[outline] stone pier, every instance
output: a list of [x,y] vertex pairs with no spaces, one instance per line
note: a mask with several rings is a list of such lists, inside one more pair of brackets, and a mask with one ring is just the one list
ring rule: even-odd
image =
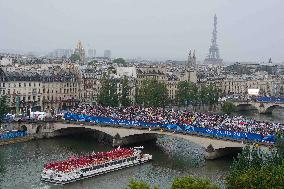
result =
[[222,157],[235,155],[241,152],[242,151],[242,147],[231,147],[216,149],[214,149],[212,145],[209,145],[205,151],[206,151],[205,155],[205,159],[210,160],[212,160],[217,159]]

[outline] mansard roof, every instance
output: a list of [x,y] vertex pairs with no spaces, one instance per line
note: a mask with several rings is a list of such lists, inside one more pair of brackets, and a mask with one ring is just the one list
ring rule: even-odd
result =
[[29,81],[48,82],[70,82],[76,80],[77,80],[77,76],[73,73],[64,71],[59,71],[61,72],[56,73],[52,71],[19,71],[21,70],[13,71],[5,71],[1,69],[0,70],[0,75],[1,81]]

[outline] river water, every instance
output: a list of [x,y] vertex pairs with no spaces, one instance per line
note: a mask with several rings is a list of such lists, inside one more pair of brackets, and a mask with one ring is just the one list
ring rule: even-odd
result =
[[[94,151],[106,151],[111,149],[111,147],[95,142],[92,138],[84,137],[79,138],[69,137],[60,137],[62,138],[44,139],[22,143],[12,144],[0,147],[0,188],[10,189],[38,189],[42,188],[51,189],[63,188],[70,189],[121,189],[126,187],[129,179],[134,178],[139,180],[143,180],[153,185],[154,183],[159,185],[161,189],[166,188],[170,188],[172,180],[176,177],[191,175],[207,178],[221,185],[228,170],[231,160],[229,159],[223,159],[212,161],[192,161],[192,157],[199,158],[199,156],[193,155],[189,157],[191,153],[189,149],[182,149],[183,144],[175,144],[180,146],[180,151],[174,151],[168,153],[159,145],[155,143],[144,144],[145,148],[145,152],[151,153],[154,157],[152,162],[99,176],[83,180],[63,186],[56,186],[44,183],[40,181],[40,174],[45,163],[57,160],[62,160],[73,155],[81,155],[90,153]],[[175,143],[184,141],[170,140]],[[161,141],[167,141],[167,138],[162,138]],[[184,148],[192,148],[187,146]],[[182,152],[190,152],[188,154]]]
[[272,111],[272,114],[259,114],[256,110],[244,111],[240,111],[235,113],[235,115],[240,115],[253,119],[261,121],[266,121],[275,122],[284,123],[284,108],[277,108]]
[[[98,176],[62,186],[56,186],[44,183],[40,181],[40,174],[45,163],[59,160],[63,160],[74,155],[85,155],[93,152],[106,151],[112,149],[109,146],[97,143],[92,137],[85,136],[77,137],[70,136],[64,137],[38,140],[22,143],[0,146],[0,189],[55,189],[59,188],[70,189],[121,189],[126,187],[129,179],[134,178],[139,180],[143,180],[151,184],[157,184],[162,189],[170,188],[172,182],[175,177],[190,175],[206,178],[224,187],[224,180],[233,158],[227,158],[211,161],[204,161],[202,158],[203,149],[196,145],[180,139],[161,137],[154,143],[143,144],[145,147],[145,151],[153,155],[153,161],[142,165]],[[240,114],[260,120],[267,120],[280,122],[284,122],[283,110],[279,112],[275,111],[272,115],[260,115],[253,112],[241,112]]]

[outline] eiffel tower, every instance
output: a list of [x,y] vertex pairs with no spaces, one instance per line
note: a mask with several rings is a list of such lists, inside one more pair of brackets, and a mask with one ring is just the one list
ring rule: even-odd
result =
[[217,17],[215,13],[214,20],[214,26],[213,30],[212,35],[211,45],[209,49],[209,53],[205,60],[204,59],[204,64],[222,64],[222,60],[223,61],[220,57],[219,53],[219,49],[217,43]]

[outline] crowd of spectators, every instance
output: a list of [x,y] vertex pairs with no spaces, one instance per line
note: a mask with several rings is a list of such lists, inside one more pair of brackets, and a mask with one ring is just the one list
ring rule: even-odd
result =
[[233,131],[238,132],[246,132],[260,134],[263,136],[272,135],[278,133],[284,133],[284,125],[280,123],[267,122],[244,118],[243,116],[234,116],[214,114],[194,112],[183,110],[178,110],[159,108],[134,106],[126,107],[110,107],[94,106],[85,104],[87,105],[81,105],[77,107],[70,110],[70,113],[78,114],[82,114],[91,116],[104,117],[123,120],[140,121],[151,123],[170,124],[177,124],[180,126],[189,125],[197,127],[207,128],[212,129]]

